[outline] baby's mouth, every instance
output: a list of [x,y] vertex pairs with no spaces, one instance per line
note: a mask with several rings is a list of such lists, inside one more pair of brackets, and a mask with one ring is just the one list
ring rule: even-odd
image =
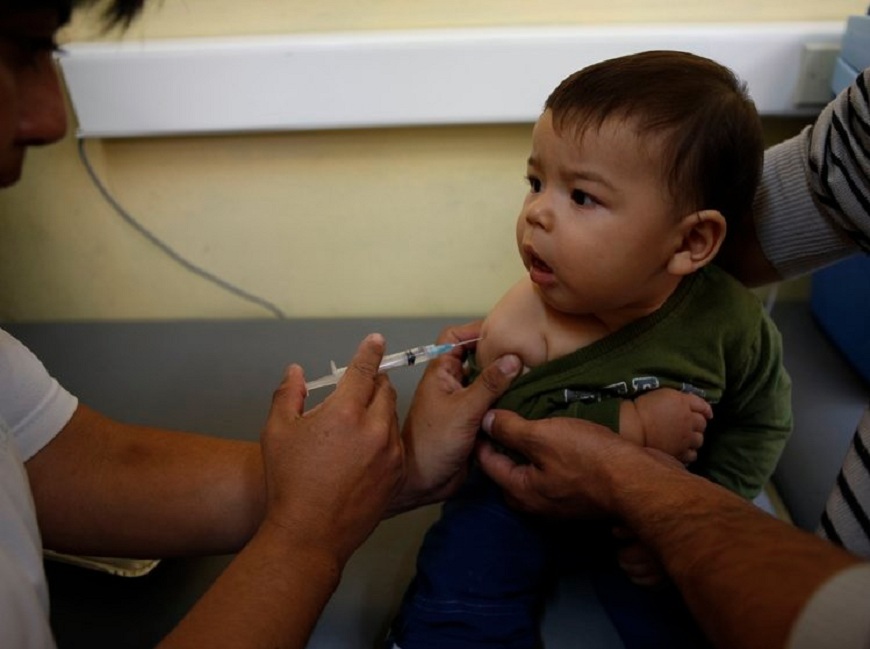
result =
[[537,255],[532,251],[528,249],[529,271],[529,278],[535,284],[542,287],[549,287],[555,284],[555,274],[552,268]]
[[552,274],[553,272],[552,268],[547,264],[538,256],[534,253],[530,253],[530,265],[532,269],[543,273]]

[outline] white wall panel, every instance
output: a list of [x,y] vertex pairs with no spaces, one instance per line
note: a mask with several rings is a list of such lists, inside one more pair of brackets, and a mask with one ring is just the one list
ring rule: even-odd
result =
[[545,98],[562,78],[585,65],[607,58],[648,49],[680,49],[707,56],[725,64],[746,81],[762,115],[799,115],[814,111],[794,106],[793,95],[800,73],[801,52],[806,43],[838,43],[844,27],[841,22],[715,24],[429,30],[138,42],[70,44],[60,59],[82,137],[125,137],[417,125],[529,122],[536,118]]

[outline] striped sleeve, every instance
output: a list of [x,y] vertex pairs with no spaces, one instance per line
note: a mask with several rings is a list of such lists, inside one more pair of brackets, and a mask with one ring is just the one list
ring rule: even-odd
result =
[[870,252],[870,69],[867,69],[822,112],[814,124],[795,137],[767,150],[761,184],[753,208],[758,236],[765,254],[783,277],[794,277],[860,251]]
[[866,559],[870,559],[870,407],[868,407],[856,431],[821,518],[818,533],[823,537]]

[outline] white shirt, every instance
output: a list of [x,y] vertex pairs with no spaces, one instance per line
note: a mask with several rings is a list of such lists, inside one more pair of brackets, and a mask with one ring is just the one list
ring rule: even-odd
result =
[[42,648],[55,646],[49,623],[49,607],[48,590],[42,563],[42,546],[32,496],[23,462],[33,456],[57,434],[69,420],[77,406],[77,399],[63,389],[31,352],[12,336],[0,329],[0,646],[14,648]]

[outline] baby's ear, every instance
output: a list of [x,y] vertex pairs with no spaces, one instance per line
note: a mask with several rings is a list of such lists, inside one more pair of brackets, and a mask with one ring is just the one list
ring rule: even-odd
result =
[[718,252],[724,240],[727,228],[725,218],[718,210],[702,210],[691,214],[683,218],[679,225],[679,230],[681,237],[680,242],[668,265],[668,271],[676,275],[687,275],[708,264]]

